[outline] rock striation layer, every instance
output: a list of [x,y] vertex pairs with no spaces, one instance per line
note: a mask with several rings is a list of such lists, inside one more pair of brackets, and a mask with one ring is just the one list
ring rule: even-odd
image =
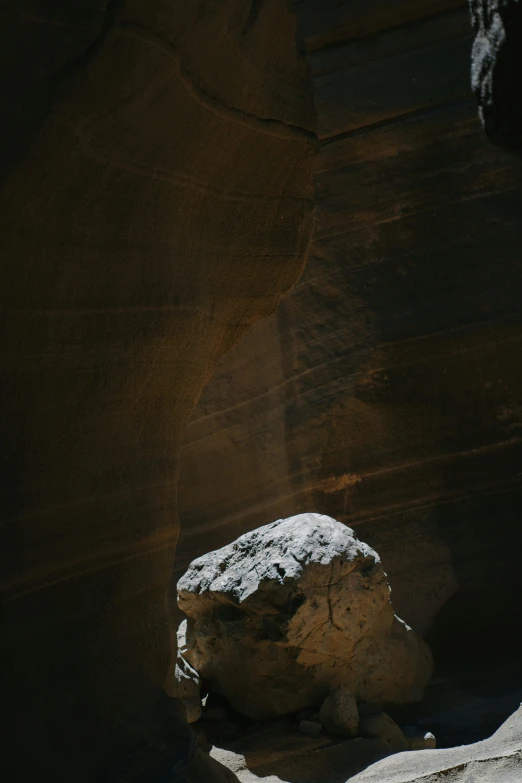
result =
[[[176,745],[183,732],[162,692],[171,648],[164,602],[178,534],[176,495],[179,445],[183,428],[218,358],[258,319],[271,313],[302,271],[312,228],[315,140],[310,79],[295,42],[295,21],[284,0],[251,4],[250,0],[112,0],[28,3],[10,0],[2,6],[3,76],[1,91],[1,239],[0,480],[1,484],[3,637],[2,689],[9,732],[1,761],[4,780],[92,781],[121,756],[132,760],[135,746],[149,748],[153,766],[156,743],[166,743],[165,763],[173,766],[190,748]],[[131,764],[128,780],[155,779],[145,762]]]
[[[182,530],[172,587],[194,558],[220,547],[256,526],[314,508],[347,524],[379,553],[392,588],[395,611],[421,633],[429,632],[433,650],[466,667],[471,657],[497,651],[491,640],[502,638],[506,652],[520,642],[521,609],[518,558],[521,546],[522,462],[522,299],[522,161],[492,145],[482,132],[470,88],[470,54],[473,36],[467,4],[459,0],[304,0],[298,6],[318,112],[320,151],[316,172],[316,226],[308,264],[302,278],[274,316],[259,324],[220,363],[188,425],[181,454],[179,497]],[[497,566],[492,561],[491,530],[502,543]]]
[[414,631],[394,615],[387,580],[377,553],[356,537],[352,530],[327,516],[310,513],[280,520],[243,535],[236,542],[195,560],[178,583],[178,606],[188,617],[182,657],[216,690],[226,696],[237,711],[254,718],[268,718],[292,713],[321,703],[328,693],[344,685],[356,700],[376,704],[402,703],[419,699],[431,673],[431,652]]

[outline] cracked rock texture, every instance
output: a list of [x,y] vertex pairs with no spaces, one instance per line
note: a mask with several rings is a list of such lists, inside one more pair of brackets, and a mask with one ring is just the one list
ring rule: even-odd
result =
[[231,544],[195,560],[178,583],[178,605],[188,617],[183,654],[192,667],[219,692],[226,696],[237,711],[254,718],[270,718],[320,704],[330,691],[345,685],[357,700],[375,704],[402,703],[419,699],[431,673],[431,655],[427,646],[414,631],[394,615],[387,580],[377,553],[355,536],[352,530],[335,520],[322,515],[309,513],[277,521],[244,535]]
[[473,44],[471,73],[473,91],[479,104],[479,115],[484,129],[491,141],[509,150],[522,152],[522,93],[520,81],[522,70],[522,0],[469,0],[470,7],[475,36]]
[[[473,35],[467,3],[460,0],[303,0],[299,5],[300,24],[313,77],[320,139],[316,176],[315,232],[305,273],[276,313],[256,327],[220,362],[187,427],[181,454],[179,501],[182,530],[172,586],[172,602],[175,606],[175,583],[193,559],[275,519],[314,509],[346,523],[379,553],[391,585],[395,611],[419,632],[429,633],[431,647],[454,666],[480,654],[496,657],[499,638],[506,653],[520,645],[522,620],[518,561],[522,543],[522,403],[522,161],[492,145],[481,129],[470,85],[470,57]],[[501,546],[492,553],[492,530]]]
[[162,693],[172,650],[164,604],[178,533],[176,494],[179,445],[183,428],[218,358],[257,320],[271,313],[302,271],[312,228],[313,172],[316,145],[310,79],[296,46],[294,19],[285,0],[189,0],[8,1],[2,4],[1,166],[1,317],[0,402],[2,565],[2,690],[7,729],[0,763],[4,780],[86,783],[108,774],[110,780],[159,781],[162,762],[170,769],[188,763],[192,752],[181,722]]

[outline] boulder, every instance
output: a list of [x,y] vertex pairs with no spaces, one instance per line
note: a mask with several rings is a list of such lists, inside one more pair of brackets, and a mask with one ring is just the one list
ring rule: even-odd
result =
[[376,552],[356,537],[354,531],[333,519],[313,512],[277,521],[246,534],[229,545],[195,560],[178,583],[178,604],[188,617],[183,657],[220,693],[224,694],[238,712],[254,718],[267,718],[294,713],[320,703],[336,688],[345,685],[356,700],[378,705],[418,700],[431,674],[431,653],[420,637],[394,614],[386,575]]
[[328,733],[339,736],[352,737],[356,736],[358,732],[359,716],[356,700],[345,685],[336,689],[324,700],[319,713],[320,722]]
[[382,739],[393,753],[407,750],[409,746],[408,741],[400,728],[390,716],[381,711],[373,714],[369,714],[361,717],[359,728],[360,735],[365,738],[371,738]]

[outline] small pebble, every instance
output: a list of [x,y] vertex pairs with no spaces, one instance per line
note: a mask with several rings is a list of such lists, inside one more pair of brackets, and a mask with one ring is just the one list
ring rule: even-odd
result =
[[432,749],[436,749],[436,738],[431,732],[427,732],[424,736],[420,736],[409,738],[408,741],[409,750],[415,751],[417,750]]

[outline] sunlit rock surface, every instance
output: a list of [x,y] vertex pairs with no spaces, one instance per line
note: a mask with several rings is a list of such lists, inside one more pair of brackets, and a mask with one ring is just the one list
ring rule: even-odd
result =
[[178,583],[178,606],[188,617],[183,656],[211,687],[226,696],[237,711],[254,718],[272,718],[317,705],[338,686],[345,685],[356,700],[380,705],[418,700],[431,674],[431,652],[417,634],[394,615],[387,580],[377,553],[358,539],[349,528],[329,517],[311,513],[277,521],[240,537],[236,542],[195,560]]
[[379,762],[351,779],[351,783],[438,783],[443,778],[455,783],[519,783],[522,775],[522,706],[490,738],[477,743],[448,749],[416,751],[398,754]]

